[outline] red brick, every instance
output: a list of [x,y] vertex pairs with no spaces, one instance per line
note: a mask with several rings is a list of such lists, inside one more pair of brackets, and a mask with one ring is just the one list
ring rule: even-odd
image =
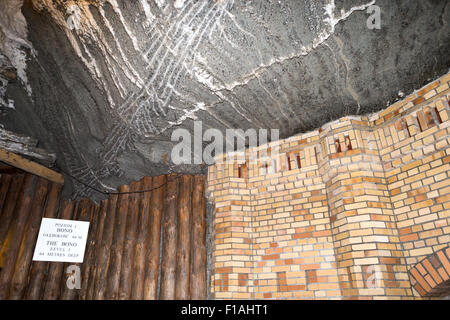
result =
[[427,199],[427,196],[424,194],[420,195],[419,195],[415,197],[415,201],[418,202],[419,202],[423,201]]
[[292,239],[296,240],[297,239],[301,239],[311,237],[311,232],[303,232],[305,233],[294,234],[292,235]]
[[417,283],[414,287],[418,293],[422,296],[424,296],[428,293],[418,284]]
[[437,272],[433,267],[430,262],[429,259],[425,259],[422,263],[428,271],[436,283],[439,284],[443,281]]
[[431,291],[431,287],[429,285],[425,280],[419,273],[415,268],[414,268],[410,270],[410,272],[418,282],[425,290],[427,292]]
[[317,237],[330,236],[331,234],[331,230],[323,230],[325,231],[320,231],[314,232],[312,233],[313,237]]
[[306,286],[304,285],[291,285],[287,286],[287,291],[296,291],[305,290],[306,288]]
[[304,265],[300,265],[300,267],[302,270],[306,270],[319,269],[320,267],[320,265],[318,264],[302,264]]
[[387,257],[380,257],[380,263],[385,264],[398,264],[400,263],[400,259],[399,258]]
[[425,275],[427,273],[425,269],[422,265],[423,264],[419,263],[416,265],[417,270],[423,275]]
[[426,100],[422,97],[420,97],[416,99],[413,101],[414,106],[415,105],[419,104],[421,103],[425,101]]
[[409,227],[405,227],[407,228],[402,228],[399,230],[399,234],[402,235],[408,234],[411,233],[411,228]]
[[443,203],[449,201],[450,201],[450,194],[449,194],[436,198],[435,199],[436,203]]
[[435,288],[437,285],[436,283],[431,276],[432,275],[427,274],[429,275],[427,275],[424,277],[427,282],[431,288]]
[[307,282],[308,284],[313,283],[317,283],[317,274],[315,269],[311,269],[313,270],[307,270],[306,273]]
[[449,261],[443,252],[444,251],[439,251],[437,254],[442,264],[448,273],[450,274],[450,263]]
[[406,235],[404,236],[400,236],[400,241],[404,242],[417,240],[418,239],[418,235],[415,233],[413,234]]
[[436,269],[441,265],[439,262],[439,261],[436,255],[433,255],[429,257],[429,260],[432,266]]
[[266,255],[261,258],[264,260],[272,260],[279,259],[280,255],[278,254],[274,254],[270,255]]
[[232,273],[232,267],[225,267],[223,268],[217,268],[215,273],[224,273],[222,274]]
[[441,267],[441,268],[438,269],[438,271],[443,280],[446,281],[450,279],[448,278],[450,278],[448,274],[445,270],[445,269]]
[[424,95],[433,89],[439,86],[439,84],[438,82],[434,82],[430,84],[426,86],[426,87],[419,91],[417,93],[418,96],[422,96]]
[[248,278],[248,274],[244,274],[240,273],[239,275],[238,273],[238,279],[243,280],[247,280]]

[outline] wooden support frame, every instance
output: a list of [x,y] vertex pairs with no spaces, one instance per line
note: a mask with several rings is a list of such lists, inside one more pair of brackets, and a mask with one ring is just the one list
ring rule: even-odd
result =
[[0,161],[30,173],[46,179],[59,184],[64,184],[64,178],[61,174],[56,172],[37,163],[33,162],[7,150],[0,148]]

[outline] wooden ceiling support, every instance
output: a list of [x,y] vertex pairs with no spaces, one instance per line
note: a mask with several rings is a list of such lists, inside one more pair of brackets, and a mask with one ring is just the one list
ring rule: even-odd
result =
[[60,184],[64,184],[64,177],[59,173],[37,163],[33,162],[5,149],[0,149],[0,161],[12,166],[23,170],[30,173],[46,179],[53,182]]

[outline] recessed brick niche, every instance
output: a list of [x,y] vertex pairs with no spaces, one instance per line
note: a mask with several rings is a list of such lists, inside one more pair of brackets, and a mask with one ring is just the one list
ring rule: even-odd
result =
[[[224,161],[209,167],[207,184],[208,198],[214,205],[211,287],[211,299],[416,299],[448,295],[450,230],[450,107],[449,73],[381,112],[368,116],[346,117],[328,124],[315,131],[269,144],[269,148],[279,147],[279,154],[274,158],[240,163]],[[246,151],[252,160],[264,146]]]

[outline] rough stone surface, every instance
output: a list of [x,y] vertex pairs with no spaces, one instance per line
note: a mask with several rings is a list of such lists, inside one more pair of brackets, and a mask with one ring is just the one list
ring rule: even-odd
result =
[[[77,178],[98,188],[107,190],[143,176],[174,171],[196,173],[204,170],[200,165],[173,166],[170,159],[172,130],[182,127],[192,130],[194,120],[203,120],[203,129],[250,128],[278,128],[282,138],[308,131],[345,115],[365,114],[377,111],[448,71],[450,64],[450,27],[450,6],[448,1],[328,0],[240,1],[236,0],[204,1],[100,0],[96,1],[26,0],[21,9],[28,31],[27,39],[19,49],[28,55],[26,70],[9,56],[21,79],[8,85],[6,97],[14,102],[14,108],[4,108],[1,122],[8,129],[31,135],[45,142],[42,146],[57,153],[57,165]],[[368,8],[373,3],[381,8],[381,30],[367,28]],[[75,184],[75,196],[92,195],[90,190]],[[3,32],[13,28],[3,22],[0,26]]]

